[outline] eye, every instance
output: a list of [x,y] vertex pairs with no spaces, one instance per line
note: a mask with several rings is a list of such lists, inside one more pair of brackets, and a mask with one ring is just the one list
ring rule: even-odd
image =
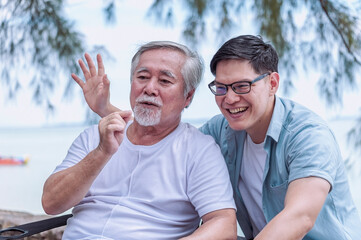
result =
[[215,92],[220,93],[218,94],[223,94],[227,91],[227,87],[225,85],[217,84],[215,85],[214,86]]
[[172,82],[167,79],[161,79],[159,80],[161,84],[165,85],[172,84]]
[[248,91],[250,84],[249,82],[238,82],[240,83],[233,84],[232,87],[236,92],[243,92]]
[[149,78],[148,77],[144,75],[138,75],[137,78],[141,80],[145,80]]

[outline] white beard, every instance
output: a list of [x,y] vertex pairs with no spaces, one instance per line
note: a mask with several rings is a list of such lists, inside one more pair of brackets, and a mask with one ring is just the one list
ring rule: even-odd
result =
[[[134,108],[134,117],[135,119],[140,125],[145,126],[153,126],[159,124],[161,118],[161,114],[162,112],[160,108],[158,109],[151,109],[139,104],[136,104]],[[162,102],[155,98],[144,95],[142,96],[141,96],[136,99],[136,103],[143,102],[145,102],[144,101],[153,103],[156,105],[161,107],[163,105]]]
[[134,109],[134,117],[135,119],[140,125],[145,126],[152,126],[156,125],[160,122],[161,114],[161,110],[153,110],[137,105]]

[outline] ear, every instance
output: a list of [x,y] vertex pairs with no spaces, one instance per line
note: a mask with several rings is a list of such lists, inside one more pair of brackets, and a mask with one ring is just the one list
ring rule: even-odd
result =
[[278,89],[279,85],[279,74],[276,72],[272,72],[270,75],[270,95],[275,95]]
[[190,91],[189,91],[186,98],[185,107],[186,108],[189,106],[192,101],[195,91],[195,89],[194,89]]

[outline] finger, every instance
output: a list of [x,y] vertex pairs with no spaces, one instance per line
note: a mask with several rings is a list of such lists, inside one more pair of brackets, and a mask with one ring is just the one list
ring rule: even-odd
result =
[[124,125],[117,123],[109,123],[111,124],[107,125],[107,132],[111,133],[118,132],[123,132],[125,128],[125,125]]
[[124,126],[127,125],[128,122],[133,119],[132,115],[132,111],[128,110],[124,111],[114,112],[114,113],[107,115],[110,116],[107,123],[113,123],[118,122],[116,123],[120,124]]
[[105,126],[108,128],[111,125],[120,127],[119,128],[118,130],[124,127],[125,127],[126,123],[125,122],[122,118],[117,118],[119,119],[113,118],[115,119],[111,119],[105,122]]
[[85,80],[89,79],[91,77],[90,73],[87,68],[87,67],[81,58],[78,62],[80,66],[84,76]]
[[101,119],[104,123],[104,124],[108,124],[112,122],[116,122],[120,123],[125,124],[125,122],[121,114],[120,113],[122,112],[115,112],[113,113],[112,113],[105,117]]
[[118,115],[118,117],[119,119],[106,117],[101,119],[99,122],[99,129],[103,132],[107,132],[108,130],[109,125],[119,125],[119,126],[123,124],[124,126],[124,120],[120,118],[119,117]]
[[125,129],[126,125],[126,123],[123,119],[118,116],[118,118],[114,118],[108,119],[102,122],[102,124],[100,124],[101,127],[104,131],[104,133],[111,133],[116,131],[121,132]]
[[[118,143],[118,148],[120,144],[121,144],[124,137],[125,129],[125,125],[113,124],[111,124],[107,126],[107,132],[106,134],[110,137],[115,137],[115,138]],[[115,150],[117,150],[116,148]]]
[[79,86],[83,89],[83,87],[85,84],[83,80],[79,78],[76,74],[72,73],[71,76]]
[[103,74],[104,76],[105,70],[104,66],[101,55],[99,54],[97,54],[98,71],[98,75],[102,76]]
[[95,65],[93,61],[92,60],[91,56],[87,53],[84,53],[86,54],[84,55],[88,65],[91,76],[95,76],[97,73]]
[[134,118],[132,116],[132,111],[128,110],[124,111],[122,111],[118,112],[118,113],[124,121],[126,123],[130,122],[128,121]]
[[102,79],[104,87],[108,90],[109,90],[110,84],[110,83],[109,79],[108,79],[106,74],[105,74]]

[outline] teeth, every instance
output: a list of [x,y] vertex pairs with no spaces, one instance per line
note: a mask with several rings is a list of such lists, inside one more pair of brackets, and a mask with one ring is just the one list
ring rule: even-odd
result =
[[243,108],[229,109],[230,113],[235,114],[236,113],[245,111],[247,108],[243,107]]

